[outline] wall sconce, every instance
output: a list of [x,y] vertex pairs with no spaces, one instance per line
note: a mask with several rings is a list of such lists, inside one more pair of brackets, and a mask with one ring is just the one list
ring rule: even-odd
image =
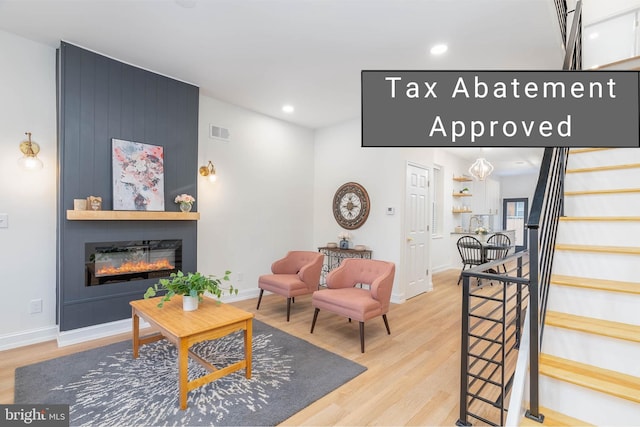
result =
[[43,168],[43,162],[36,156],[40,150],[39,145],[35,142],[31,141],[31,132],[24,132],[28,136],[28,140],[20,143],[19,149],[25,155],[18,160],[18,164],[25,170],[35,170]]
[[199,167],[199,171],[200,175],[204,177],[208,177],[209,181],[211,182],[215,182],[217,178],[215,168],[211,161],[208,161],[208,165]]

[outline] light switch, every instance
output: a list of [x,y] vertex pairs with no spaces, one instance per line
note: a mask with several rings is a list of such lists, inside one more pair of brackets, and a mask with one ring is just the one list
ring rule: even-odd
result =
[[0,228],[8,228],[8,214],[6,213],[0,213]]

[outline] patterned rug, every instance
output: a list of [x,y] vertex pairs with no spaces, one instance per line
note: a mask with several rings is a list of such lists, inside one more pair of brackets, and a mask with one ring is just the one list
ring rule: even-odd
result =
[[[276,425],[366,370],[363,366],[258,321],[254,320],[253,333],[253,366],[251,379],[246,379],[243,369],[190,392],[188,396],[188,408],[184,411],[179,410],[177,376],[177,352],[174,346],[164,340],[142,346],[139,359],[133,359],[130,340],[20,368],[15,373],[15,404],[70,404],[70,425],[111,426],[158,426],[162,425],[201,426]],[[243,359],[243,334],[239,332],[223,338],[198,344],[191,349],[219,368]],[[189,379],[199,377],[207,372],[201,365],[189,360]]]

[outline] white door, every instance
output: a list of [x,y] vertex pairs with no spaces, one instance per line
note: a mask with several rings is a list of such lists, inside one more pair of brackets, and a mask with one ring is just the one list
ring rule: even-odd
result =
[[428,190],[429,190],[428,172],[426,168],[408,163],[406,172],[405,233],[406,237],[405,250],[405,272],[404,276],[407,284],[406,291],[406,299],[410,298],[429,290],[430,283],[428,255],[428,246],[430,233],[429,228]]

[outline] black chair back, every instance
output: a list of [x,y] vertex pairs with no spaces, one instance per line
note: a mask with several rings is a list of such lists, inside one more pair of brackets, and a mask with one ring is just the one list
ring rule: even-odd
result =
[[[487,241],[487,251],[486,256],[488,261],[505,258],[507,255],[510,248],[511,243],[510,239],[507,235],[500,233],[496,233],[490,237]],[[491,246],[496,246],[495,248]]]
[[461,257],[463,264],[468,265],[479,265],[483,263],[482,258],[482,249],[481,242],[477,239],[473,237],[469,236],[463,236],[458,239],[457,243],[457,247]]

